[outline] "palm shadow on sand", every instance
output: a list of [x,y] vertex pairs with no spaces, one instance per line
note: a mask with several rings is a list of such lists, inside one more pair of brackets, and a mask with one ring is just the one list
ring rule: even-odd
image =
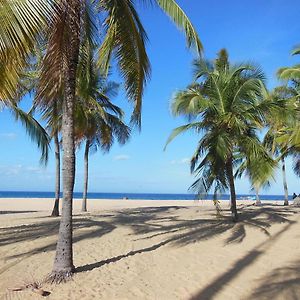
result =
[[284,267],[278,268],[269,273],[264,279],[258,288],[250,295],[248,299],[284,299],[296,300],[299,299],[300,291],[300,259],[289,262],[290,264]]
[[[281,223],[286,223],[288,227],[294,223],[287,218],[299,211],[298,209],[283,207],[279,209],[269,205],[258,208],[248,207],[243,207],[239,223],[232,223],[228,210],[224,212],[225,216],[217,219],[213,212],[209,219],[200,219],[188,220],[182,219],[176,214],[176,210],[189,208],[183,207],[155,207],[128,209],[118,212],[115,216],[112,221],[115,226],[129,226],[133,231],[132,235],[135,236],[136,240],[142,239],[151,241],[158,236],[165,236],[164,240],[144,248],[133,251],[94,263],[81,266],[76,269],[79,272],[89,271],[102,266],[106,264],[113,263],[131,256],[142,253],[153,251],[165,245],[174,246],[178,247],[212,238],[227,231],[231,234],[224,242],[224,244],[233,243],[242,243],[246,235],[246,231],[247,227],[251,227],[260,231],[265,235],[270,236],[269,229],[272,224]],[[236,270],[241,269],[248,264],[255,260],[259,253],[255,252],[243,261],[239,263]]]
[[[9,244],[36,240],[37,239],[42,239],[46,237],[57,237],[59,226],[59,218],[55,218],[55,219],[47,217],[45,221],[40,222],[33,224],[16,226],[5,228],[0,228],[0,247]],[[73,228],[74,232],[73,243],[75,243],[87,239],[96,239],[113,231],[116,227],[110,222],[94,220],[92,218],[84,217],[75,217],[73,221]],[[5,259],[14,259],[27,257],[44,252],[54,251],[56,248],[56,241],[45,244],[46,245],[16,254],[12,254]],[[91,227],[90,231],[76,232],[80,229],[86,229]]]
[[[164,246],[179,247],[213,238],[226,232],[231,234],[224,239],[224,244],[233,243],[242,243],[246,236],[248,227],[254,228],[269,237],[262,246],[272,245],[277,239],[281,235],[295,223],[289,218],[300,211],[297,207],[286,207],[269,204],[261,207],[245,206],[240,209],[239,223],[232,223],[229,210],[224,210],[222,218],[217,218],[214,212],[210,211],[206,218],[185,219],[181,217],[179,210],[194,210],[193,216],[197,218],[197,211],[202,207],[179,207],[175,206],[163,207],[149,207],[126,209],[111,214],[95,213],[86,216],[80,215],[74,217],[74,243],[87,239],[95,239],[95,243],[102,236],[110,233],[115,229],[121,226],[129,227],[132,233],[133,240],[144,240],[149,241],[149,246],[109,258],[101,259],[97,262],[77,267],[76,272],[84,272],[99,268],[104,265],[117,262],[140,253],[152,252]],[[0,229],[0,246],[11,243],[27,241],[42,237],[57,235],[59,223],[59,219],[46,219],[35,224]],[[202,289],[192,299],[212,299],[223,287],[237,276],[243,270],[253,263],[264,251],[257,247],[236,262],[232,268]],[[41,247],[32,249],[24,253],[12,255],[8,258],[21,258],[44,252],[55,251],[56,241]],[[272,224],[286,224],[280,232],[272,236],[268,232]],[[263,296],[268,293],[263,286],[255,292],[255,299],[259,299],[259,295]],[[272,285],[273,279],[270,274],[269,285],[275,294],[276,286]],[[87,231],[77,232],[78,229],[92,227]],[[295,272],[299,278],[300,271],[294,268]],[[156,236],[160,238],[159,242],[155,242]]]
[[33,213],[38,212],[33,210],[23,211],[12,211],[6,210],[8,211],[0,211],[0,215],[13,214]]

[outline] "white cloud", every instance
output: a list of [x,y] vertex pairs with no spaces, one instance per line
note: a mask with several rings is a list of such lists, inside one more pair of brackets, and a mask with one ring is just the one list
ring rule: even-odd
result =
[[118,155],[114,157],[114,159],[115,161],[126,160],[130,159],[130,156],[122,154],[123,155]]
[[180,164],[189,164],[190,162],[190,158],[183,158],[179,160],[173,160],[169,162],[173,165]]
[[10,132],[12,133],[0,133],[0,138],[11,139],[15,139],[17,136],[17,134],[15,133]]
[[37,174],[46,173],[46,170],[44,170],[38,167],[30,166],[24,166],[21,164],[15,164],[17,165],[12,165],[8,166],[2,165],[0,167],[0,171],[1,173],[6,175],[7,176],[11,176],[24,175],[28,176],[34,173]]
[[25,170],[29,172],[40,173],[42,172],[42,169],[38,167],[27,166]]
[[184,158],[183,159],[182,158],[180,162],[182,163],[180,164],[186,164],[190,163],[190,158]]

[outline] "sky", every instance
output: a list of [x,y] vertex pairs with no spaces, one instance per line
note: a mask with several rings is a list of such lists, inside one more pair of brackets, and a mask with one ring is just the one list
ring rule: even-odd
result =
[[[158,8],[138,6],[138,11],[149,38],[147,48],[152,67],[151,79],[146,86],[143,100],[142,131],[134,130],[129,142],[123,146],[114,145],[108,154],[104,154],[100,151],[90,156],[90,169],[89,192],[148,193],[186,193],[194,178],[189,171],[189,161],[200,137],[188,133],[177,138],[164,150],[165,143],[172,129],[185,123],[184,118],[174,118],[170,112],[170,104],[173,94],[192,82],[192,62],[196,55],[195,51],[186,49],[184,36]],[[228,50],[231,62],[252,62],[261,66],[267,77],[267,86],[271,89],[280,83],[276,80],[276,70],[280,67],[299,63],[299,58],[290,56],[291,49],[300,43],[300,25],[299,20],[300,2],[296,0],[256,0],[250,1],[188,0],[190,1],[178,0],[197,30],[204,47],[204,56],[209,59],[214,59],[221,47]],[[31,142],[22,125],[14,120],[10,112],[4,108],[0,114],[0,191],[53,191],[55,180],[55,167],[53,145],[48,164],[45,168],[39,164],[39,152],[35,144]],[[83,183],[83,149],[77,149],[77,154],[75,191],[82,191]],[[287,175],[290,195],[294,192],[299,193],[299,179],[292,172],[292,159],[287,159]],[[269,189],[263,191],[264,194],[279,195],[283,194],[281,171],[278,170],[274,181]],[[131,107],[126,100],[124,92],[120,91],[118,96],[112,101],[123,108],[129,119]],[[237,194],[251,194],[247,177],[236,182]],[[30,107],[31,101],[30,97],[26,97],[21,105],[25,110]],[[121,83],[120,77],[114,73],[112,79]]]

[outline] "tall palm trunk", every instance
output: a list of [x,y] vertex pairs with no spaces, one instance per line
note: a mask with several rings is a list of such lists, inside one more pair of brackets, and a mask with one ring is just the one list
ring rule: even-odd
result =
[[229,182],[230,193],[231,199],[230,197],[231,203],[231,209],[233,223],[238,221],[238,217],[236,205],[236,197],[234,179],[233,168],[232,161],[232,157],[230,157],[227,162],[226,165],[226,169],[227,175]]
[[283,156],[281,159],[282,164],[282,168],[283,184],[285,197],[284,200],[284,204],[285,206],[289,205],[288,196],[288,189],[286,177],[285,162],[285,160]]
[[84,159],[84,183],[83,194],[82,207],[82,211],[85,212],[87,211],[87,199],[88,181],[88,160],[90,144],[90,140],[88,139],[87,139],[85,148]]
[[66,55],[68,60],[65,72],[65,82],[62,118],[62,134],[63,156],[63,198],[61,220],[59,230],[59,235],[56,249],[56,253],[52,272],[49,277],[50,282],[54,282],[58,283],[66,280],[71,277],[75,268],[73,264],[72,233],[72,208],[75,171],[75,156],[74,133],[74,109],[75,99],[76,77],[76,71],[78,62],[79,46],[80,16],[80,0],[69,0],[64,2],[66,9],[66,16],[67,20],[66,31],[69,44]]
[[57,130],[54,135],[55,152],[56,168],[56,175],[55,194],[55,201],[51,216],[59,216],[59,208],[60,190],[60,148],[58,136]]
[[257,206],[261,205],[261,202],[259,196],[259,188],[257,187],[255,187],[256,197],[256,204]]

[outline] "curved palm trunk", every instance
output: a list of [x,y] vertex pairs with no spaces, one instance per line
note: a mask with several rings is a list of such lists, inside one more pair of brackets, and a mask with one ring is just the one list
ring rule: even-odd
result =
[[213,202],[216,210],[217,216],[220,216],[221,214],[221,208],[219,204],[219,202],[217,198],[217,192],[215,189],[213,196]]
[[234,179],[232,162],[232,158],[229,158],[226,164],[226,170],[229,182],[230,193],[231,199],[231,209],[233,223],[238,221],[238,217],[236,205],[236,197]]
[[54,137],[55,151],[56,169],[56,176],[55,195],[55,201],[51,216],[55,217],[58,216],[59,216],[59,207],[60,189],[60,148],[58,136],[57,132],[55,132]]
[[284,204],[285,206],[289,205],[288,196],[288,189],[286,177],[285,164],[285,160],[283,156],[281,159],[282,164],[282,168],[283,184],[285,197],[284,200]]
[[69,40],[69,47],[66,51],[68,60],[65,75],[65,83],[62,118],[62,134],[63,156],[63,198],[61,220],[59,230],[59,235],[56,249],[56,253],[52,272],[49,277],[49,281],[53,283],[59,283],[66,280],[71,277],[75,269],[73,262],[72,235],[72,209],[75,168],[75,156],[74,133],[74,109],[75,99],[76,77],[76,71],[78,62],[79,46],[80,5],[80,0],[69,0],[63,3],[66,7],[66,12],[67,24],[65,29]]
[[89,139],[87,139],[85,148],[84,159],[84,183],[83,194],[82,207],[82,211],[85,212],[87,211],[87,199],[88,181],[88,157],[89,153],[90,143]]
[[259,196],[259,190],[256,186],[255,188],[256,196],[256,204],[257,206],[261,205],[261,202]]

